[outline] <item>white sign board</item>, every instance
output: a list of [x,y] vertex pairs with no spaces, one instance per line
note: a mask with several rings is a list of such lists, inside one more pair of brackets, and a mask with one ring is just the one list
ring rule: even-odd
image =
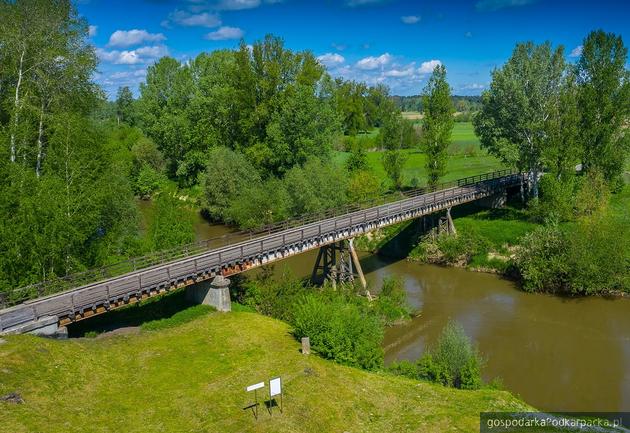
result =
[[248,386],[246,389],[247,392],[253,391],[264,387],[265,386],[264,382],[261,382],[256,384]]
[[277,378],[271,379],[269,383],[270,389],[270,397],[277,396],[275,395],[279,395],[282,393],[281,386],[281,378],[279,377]]

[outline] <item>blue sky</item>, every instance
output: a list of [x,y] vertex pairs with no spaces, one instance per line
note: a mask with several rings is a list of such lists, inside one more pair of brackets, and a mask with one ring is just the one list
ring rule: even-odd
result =
[[622,35],[626,44],[630,46],[630,0],[571,1],[557,0],[412,0],[155,0],[133,1],[107,0],[79,0],[79,12],[89,21],[92,39],[100,59],[99,70],[96,79],[112,97],[119,86],[128,85],[135,91],[146,74],[146,68],[161,56],[169,55],[183,62],[201,52],[237,47],[241,37],[249,44],[269,33],[282,37],[289,49],[310,50],[328,67],[332,75],[374,83],[386,83],[393,94],[408,95],[420,93],[433,66],[439,62],[446,65],[450,84],[455,94],[475,95],[487,88],[492,69],[504,63],[517,42],[530,40],[539,43],[549,40],[555,45],[564,45],[569,61],[575,60],[584,36],[591,30],[599,28]]

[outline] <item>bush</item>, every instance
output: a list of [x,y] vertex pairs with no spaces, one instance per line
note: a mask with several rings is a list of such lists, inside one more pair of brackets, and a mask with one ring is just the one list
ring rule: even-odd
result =
[[409,317],[409,308],[407,304],[406,292],[404,286],[403,279],[395,277],[388,277],[384,279],[382,288],[377,300],[373,303],[373,307],[377,312],[386,326],[390,326],[399,321]]
[[534,220],[541,222],[557,222],[568,221],[572,219],[574,215],[574,178],[569,178],[562,181],[558,180],[554,175],[550,174],[541,178],[539,183],[540,193],[538,200],[534,200],[530,205],[530,212]]
[[290,277],[283,277],[279,282],[270,278],[246,282],[242,294],[238,295],[238,301],[244,305],[253,308],[259,313],[280,319],[286,321],[291,322],[293,318],[293,305],[299,301],[303,296],[307,294],[307,289],[301,281]]
[[430,349],[414,364],[407,361],[392,364],[388,369],[391,373],[417,379],[425,380],[447,386],[463,389],[478,389],[482,387],[481,369],[483,362],[482,358],[465,333],[462,327],[455,322],[449,322],[443,331],[435,347]]
[[159,251],[193,242],[194,238],[193,220],[190,212],[182,207],[178,199],[167,193],[162,193],[155,199],[155,212],[149,224],[149,248],[153,251]]
[[527,291],[563,292],[573,294],[583,294],[604,293],[618,291],[630,291],[630,258],[626,247],[630,242],[630,230],[626,224],[607,215],[598,215],[583,220],[564,231],[555,226],[542,227],[524,237],[517,253],[515,264],[521,276],[523,288]]
[[523,289],[530,292],[546,290],[555,291],[564,286],[566,281],[567,264],[563,254],[566,247],[566,241],[562,232],[554,225],[550,225],[539,228],[523,237],[516,255],[515,264],[521,275]]
[[283,182],[275,178],[271,178],[261,184],[257,184],[248,186],[237,195],[230,200],[228,209],[224,211],[225,220],[232,222],[244,229],[258,228],[276,222],[282,221],[288,218],[290,214],[290,198]]
[[325,358],[334,360],[342,364],[369,370],[377,370],[383,366],[383,351],[381,344],[383,337],[383,328],[378,317],[370,314],[358,305],[349,303],[340,297],[327,298],[319,294],[310,294],[303,298],[295,307],[293,323],[295,336],[299,338],[309,336],[312,349]]
[[144,164],[140,169],[134,184],[135,193],[142,198],[149,198],[165,184],[167,180],[165,175],[159,172],[152,166]]

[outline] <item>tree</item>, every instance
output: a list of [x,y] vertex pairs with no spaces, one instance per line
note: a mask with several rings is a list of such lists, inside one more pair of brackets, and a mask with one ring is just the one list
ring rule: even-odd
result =
[[446,79],[446,69],[444,65],[438,65],[434,69],[424,90],[423,102],[424,114],[422,125],[424,147],[427,157],[426,163],[428,182],[429,186],[436,186],[441,176],[445,174],[448,155],[448,148],[454,123],[453,115],[454,109],[450,93],[450,87]]
[[218,147],[208,151],[206,174],[204,185],[205,199],[205,207],[213,219],[220,221],[230,222],[227,211],[233,198],[241,195],[244,191],[260,184],[261,180],[259,174],[249,161],[241,154],[225,147]]
[[545,128],[549,137],[548,144],[543,150],[542,157],[545,165],[558,181],[565,182],[575,173],[575,168],[582,154],[579,136],[579,128],[580,116],[578,104],[578,92],[575,74],[570,70],[562,79],[557,101],[553,106]]
[[179,200],[169,193],[165,192],[157,197],[155,201],[155,211],[149,227],[149,238],[151,251],[159,251],[190,243],[194,241],[193,221],[190,212],[180,206]]
[[392,183],[394,188],[399,190],[402,189],[403,183],[403,170],[408,156],[400,150],[396,149],[397,150],[388,150],[383,153],[382,162],[385,170]]
[[517,45],[507,63],[501,68],[493,71],[490,89],[483,94],[481,111],[474,117],[475,131],[480,138],[482,146],[505,163],[516,166],[519,170],[528,172],[529,176],[532,196],[537,197],[539,175],[543,169],[543,154],[545,149],[551,146],[551,136],[548,131],[550,118],[557,109],[565,65],[562,46],[553,51],[549,43],[538,45],[528,42]]
[[124,86],[119,88],[117,94],[116,102],[116,106],[117,124],[120,124],[121,122],[129,124],[132,127],[134,123],[133,107],[134,101],[132,93],[128,86]]
[[42,174],[49,126],[57,112],[86,113],[96,101],[96,92],[91,80],[96,64],[96,58],[93,47],[87,42],[88,29],[85,20],[80,18],[75,8],[69,0],[57,0],[52,2],[43,0],[21,0],[14,2],[3,1],[0,5],[0,59],[0,122],[8,132],[7,155],[11,162],[19,162],[35,170],[38,177]]
[[620,36],[599,30],[590,33],[584,41],[581,55],[577,65],[577,82],[579,89],[578,97],[581,119],[579,126],[579,133],[584,151],[583,156],[583,166],[585,170],[601,170],[607,181],[618,185],[622,184],[621,176],[628,149],[628,135],[623,126],[630,114],[630,72],[625,69],[628,51]]

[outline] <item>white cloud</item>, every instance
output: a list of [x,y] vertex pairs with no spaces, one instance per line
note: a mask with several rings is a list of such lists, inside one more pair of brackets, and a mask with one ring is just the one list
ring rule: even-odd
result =
[[414,75],[414,71],[413,64],[412,64],[404,68],[400,69],[398,69],[394,68],[383,72],[383,76],[387,77],[398,78],[410,77]]
[[164,40],[167,38],[161,33],[153,34],[143,30],[134,29],[129,31],[119,30],[115,31],[110,37],[108,45],[112,47],[127,47],[141,44],[145,42],[159,42]]
[[571,57],[573,58],[581,56],[583,49],[583,45],[580,45],[576,47],[570,52],[569,57]]
[[124,51],[114,50],[108,51],[97,47],[96,53],[100,60],[104,62],[116,64],[131,65],[147,63],[154,61],[164,56],[168,55],[168,50],[166,46],[162,45],[158,45],[154,46],[147,46],[138,48],[134,50],[122,50]]
[[213,41],[234,39],[238,39],[243,38],[244,32],[241,28],[236,27],[222,26],[217,31],[211,32],[205,35],[205,38]]
[[506,8],[522,6],[528,5],[536,2],[538,0],[479,0],[475,6],[478,11],[494,11]]
[[221,0],[214,6],[218,10],[239,10],[256,8],[261,5],[261,0]]
[[384,3],[390,0],[346,0],[346,5],[352,7],[374,4]]
[[421,17],[420,16],[416,16],[412,15],[410,16],[403,16],[401,17],[401,21],[406,24],[414,24],[418,23],[421,19]]
[[439,60],[432,60],[424,62],[423,62],[418,69],[419,74],[428,74],[432,73],[436,66],[440,65],[443,63]]
[[88,33],[89,37],[93,37],[96,36],[98,28],[98,26],[94,25],[89,25],[88,29]]
[[471,38],[473,35],[471,31],[468,31],[463,35],[467,38]]
[[176,10],[169,15],[168,19],[162,22],[162,26],[169,28],[171,23],[186,27],[202,27],[211,28],[220,26],[223,23],[218,15],[206,12],[194,14],[183,10]]
[[321,63],[327,67],[331,67],[339,65],[345,62],[345,58],[341,55],[337,53],[327,53],[317,57],[317,58],[320,62]]
[[332,43],[331,46],[337,50],[340,51],[344,51],[347,47],[347,45],[346,44]]
[[480,90],[485,89],[486,86],[484,84],[478,83],[471,83],[461,86],[462,91],[463,90]]
[[393,57],[389,53],[385,53],[380,56],[376,57],[372,56],[367,57],[360,60],[356,63],[356,67],[363,70],[373,70],[386,65],[392,61]]

